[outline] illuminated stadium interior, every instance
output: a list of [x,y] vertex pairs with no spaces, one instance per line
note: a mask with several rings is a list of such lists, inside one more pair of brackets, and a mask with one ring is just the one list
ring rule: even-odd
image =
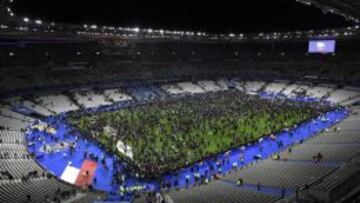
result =
[[253,1],[237,7],[234,2],[226,1],[215,4],[196,4],[192,2],[112,2],[16,0],[0,0],[0,202],[46,202],[215,203],[340,202],[360,202],[360,26],[360,4],[351,0],[289,0]]

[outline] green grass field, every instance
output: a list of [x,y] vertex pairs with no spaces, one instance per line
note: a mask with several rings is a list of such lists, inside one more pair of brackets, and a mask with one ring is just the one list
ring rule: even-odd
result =
[[[115,148],[117,139],[132,147],[134,156],[132,162],[142,173],[151,174],[160,174],[180,168],[204,158],[250,142],[256,141],[260,138],[307,120],[327,111],[327,107],[322,107],[316,104],[309,104],[279,100],[272,101],[262,99],[257,96],[251,96],[235,91],[227,91],[162,102],[135,107],[114,112],[109,112],[79,117],[74,115],[70,119],[71,123],[85,135],[91,136],[96,139],[110,151],[116,153],[121,157],[123,157]],[[103,130],[105,126],[110,126],[118,131],[116,136],[109,135]]]

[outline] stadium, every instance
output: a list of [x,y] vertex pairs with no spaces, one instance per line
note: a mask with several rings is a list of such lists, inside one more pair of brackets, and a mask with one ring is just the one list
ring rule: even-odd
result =
[[[168,29],[157,27],[115,25],[58,21],[15,11],[21,0],[0,0],[0,202],[61,202],[188,203],[268,203],[297,202],[301,203],[360,202],[360,2],[353,0],[271,0],[287,7],[317,13],[316,18],[328,20],[324,25],[303,27],[294,23],[283,29],[257,32],[259,24],[247,32],[234,32],[226,28],[223,32],[185,27],[172,27]],[[69,11],[59,9],[64,16]]]

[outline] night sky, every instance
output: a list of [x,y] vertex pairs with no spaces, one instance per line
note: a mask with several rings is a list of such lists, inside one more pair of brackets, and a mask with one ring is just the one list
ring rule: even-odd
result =
[[228,0],[206,1],[200,2],[195,0],[191,1],[187,0],[175,1],[170,0],[162,2],[161,1],[115,0],[92,1],[88,0],[15,0],[13,7],[17,15],[32,17],[37,17],[57,22],[84,24],[93,24],[136,27],[162,29],[204,31],[214,33],[243,32],[245,33],[256,32],[288,31],[344,27],[342,26],[351,24],[341,17],[330,14],[325,14],[319,9],[313,7],[309,7],[289,0],[246,0],[242,0],[232,1]]

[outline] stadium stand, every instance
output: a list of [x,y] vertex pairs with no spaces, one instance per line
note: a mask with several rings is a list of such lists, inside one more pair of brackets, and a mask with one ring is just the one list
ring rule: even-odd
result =
[[202,87],[203,90],[207,92],[214,92],[219,91],[222,89],[213,81],[199,81],[198,84],[201,88]]
[[265,82],[253,81],[248,81],[247,83],[246,81],[245,88],[247,92],[256,92],[260,90],[266,83]]
[[273,93],[277,94],[282,92],[286,87],[287,86],[286,83],[272,83],[268,84],[264,91],[269,93]]
[[64,113],[62,112],[72,111],[78,109],[76,105],[73,103],[71,101],[67,96],[63,95],[48,95],[46,96],[40,97],[35,99],[36,103],[38,103],[45,107],[46,108],[57,114]]
[[106,99],[114,103],[118,102],[131,100],[132,98],[128,95],[122,92],[121,90],[117,89],[106,89],[104,92]]
[[60,183],[56,180],[52,178],[37,178],[26,181],[16,180],[9,182],[4,182],[0,181],[0,185],[1,191],[3,191],[0,195],[0,200],[4,202],[37,202],[56,201],[61,201],[61,199],[65,199],[69,197],[74,195],[74,189],[67,185]]
[[25,143],[25,139],[24,134],[18,131],[6,131],[2,130],[1,132],[0,130],[0,139],[2,142],[3,143]]
[[235,185],[220,181],[213,181],[207,185],[193,188],[189,190],[185,190],[175,191],[169,194],[173,202],[185,203],[187,202],[191,203],[196,202],[209,202],[213,203],[226,202],[246,202],[250,203],[263,202],[271,202],[279,198],[278,197],[264,194],[264,193],[239,188]]
[[106,100],[105,96],[101,93],[97,93],[91,90],[88,91],[78,92],[75,93],[75,97],[78,102],[86,108],[91,108],[104,105],[110,105],[111,103],[111,102]]
[[71,186],[59,182],[45,171],[35,162],[27,151],[24,133],[17,131],[6,131],[2,130],[0,133],[0,187],[0,202],[45,202],[66,199],[76,194],[76,189]]
[[140,101],[143,100],[151,100],[157,97],[158,95],[153,91],[154,90],[145,86],[138,86],[136,87],[131,87],[127,88],[127,92],[134,98],[135,98]]

